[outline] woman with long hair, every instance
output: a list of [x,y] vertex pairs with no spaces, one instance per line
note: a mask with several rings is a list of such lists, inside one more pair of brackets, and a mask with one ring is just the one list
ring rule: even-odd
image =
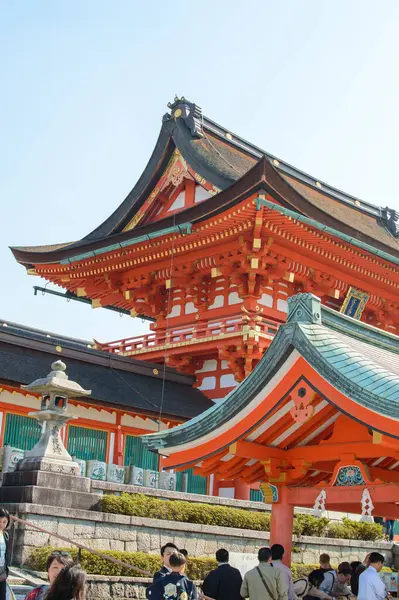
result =
[[79,564],[74,564],[67,566],[61,570],[52,584],[46,593],[44,599],[47,600],[85,600],[85,595],[86,573],[81,568]]
[[10,516],[7,510],[0,508],[0,600],[6,600],[7,590],[8,564],[8,543],[9,539],[8,532],[5,530],[9,527],[10,521]]

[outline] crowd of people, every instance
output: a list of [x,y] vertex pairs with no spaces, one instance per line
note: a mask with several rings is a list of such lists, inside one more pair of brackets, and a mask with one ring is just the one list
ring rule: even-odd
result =
[[[291,570],[283,563],[284,549],[279,543],[270,548],[264,547],[258,551],[258,565],[248,571],[242,579],[240,571],[229,564],[229,552],[225,549],[219,549],[216,553],[218,567],[210,572],[205,578],[202,585],[202,592],[205,597],[215,600],[316,600],[383,600],[390,597],[379,574],[383,566],[384,556],[377,552],[373,552],[367,555],[363,562],[342,562],[336,570],[331,566],[329,554],[320,555],[320,567],[311,572],[307,578],[294,581]],[[185,574],[186,558],[173,542],[163,545],[161,552],[163,566],[154,576],[152,585],[147,589],[147,599],[152,600],[197,600],[200,596],[195,585]]]
[[[225,549],[219,549],[216,553],[218,567],[210,572],[203,581],[201,595],[194,584],[185,574],[188,557],[187,551],[170,542],[161,547],[162,568],[154,574],[152,584],[147,588],[146,595],[148,600],[196,600],[202,596],[214,600],[362,600],[382,600],[389,598],[383,581],[379,574],[383,566],[384,556],[377,552],[369,553],[363,562],[342,562],[336,570],[331,566],[329,554],[320,555],[320,566],[309,574],[308,578],[304,578],[294,581],[291,570],[283,563],[284,549],[280,544],[261,548],[258,553],[258,565],[246,572],[243,579],[239,570],[229,564],[229,552]],[[85,600],[86,574],[67,552],[53,552],[48,558],[46,566],[48,577],[48,584],[36,587],[26,595],[25,600]],[[10,516],[5,509],[0,508],[0,600],[6,600],[8,568],[7,559],[8,539],[7,528],[10,522]]]

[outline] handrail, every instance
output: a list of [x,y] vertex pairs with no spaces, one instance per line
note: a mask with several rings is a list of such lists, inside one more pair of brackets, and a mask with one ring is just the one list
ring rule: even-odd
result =
[[[90,552],[100,557],[100,558],[109,560],[109,561],[124,567],[135,571],[152,579],[153,574],[149,572],[110,556],[102,553],[94,549],[90,548],[63,536],[56,534],[22,519],[16,516],[10,515],[11,520],[39,531],[66,542],[72,544],[80,549]],[[204,600],[215,600],[212,598],[204,595],[200,593],[199,596]]]

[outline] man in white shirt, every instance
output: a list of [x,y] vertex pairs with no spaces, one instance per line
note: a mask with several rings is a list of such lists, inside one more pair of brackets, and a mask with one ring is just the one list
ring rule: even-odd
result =
[[369,557],[369,567],[359,576],[359,585],[358,600],[384,600],[387,596],[386,588],[379,574],[382,568],[384,561],[384,556],[377,552],[372,552]]
[[287,588],[288,596],[288,600],[296,600],[296,595],[294,591],[293,582],[292,572],[287,566],[282,563],[283,556],[285,551],[283,546],[279,544],[274,544],[271,549],[272,566],[282,571],[283,580]]

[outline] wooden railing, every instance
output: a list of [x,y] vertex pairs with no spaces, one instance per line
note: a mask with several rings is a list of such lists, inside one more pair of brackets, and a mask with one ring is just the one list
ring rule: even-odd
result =
[[194,344],[200,343],[210,337],[215,338],[219,336],[229,335],[232,337],[241,335],[245,332],[244,327],[248,326],[253,329],[258,328],[257,331],[264,336],[268,336],[271,340],[277,332],[279,323],[270,319],[262,318],[255,321],[254,319],[244,320],[242,313],[221,319],[217,319],[211,320],[204,324],[175,327],[167,331],[163,330],[157,332],[129,338],[122,339],[103,344],[97,343],[97,347],[102,350],[114,354],[124,354],[141,351],[148,351],[157,350],[163,347],[190,341]]

